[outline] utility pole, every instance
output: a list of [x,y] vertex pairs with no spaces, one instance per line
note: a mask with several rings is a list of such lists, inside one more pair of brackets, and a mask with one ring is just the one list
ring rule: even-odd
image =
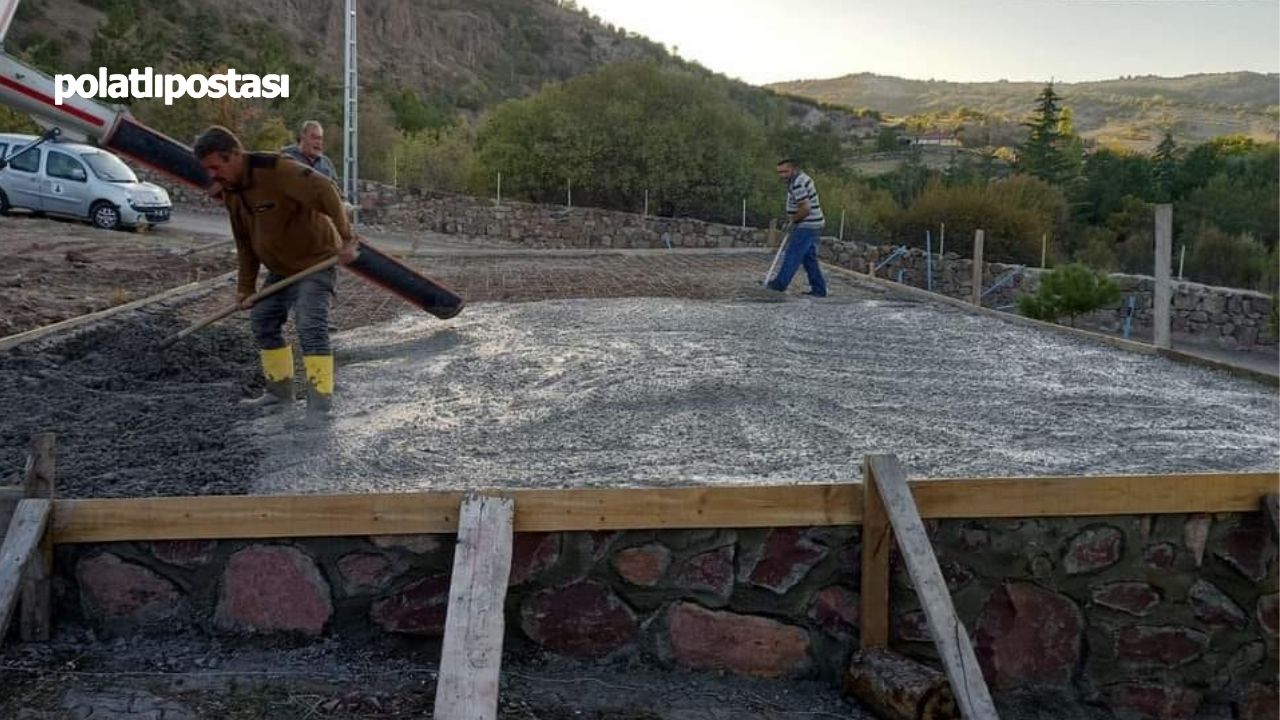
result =
[[360,205],[358,179],[358,72],[356,0],[345,0],[345,42],[344,65],[344,127],[343,150],[344,161],[343,182],[343,194],[348,202],[358,209]]

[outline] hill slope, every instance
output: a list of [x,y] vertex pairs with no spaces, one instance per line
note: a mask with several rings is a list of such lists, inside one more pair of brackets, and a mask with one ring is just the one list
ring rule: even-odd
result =
[[[1274,140],[1280,128],[1280,75],[1245,72],[1235,73],[1194,75],[1177,78],[1137,77],[1086,83],[1058,83],[1055,87],[1073,111],[1078,132],[1099,142],[1145,148],[1157,143],[1167,127],[1180,142],[1199,142],[1218,135],[1241,133],[1263,140]],[[967,83],[913,80],[863,73],[822,80],[803,80],[770,85],[776,91],[852,107],[869,107],[894,116],[945,114],[964,107],[998,119],[1020,121],[1028,114],[1043,82],[1003,82]]]

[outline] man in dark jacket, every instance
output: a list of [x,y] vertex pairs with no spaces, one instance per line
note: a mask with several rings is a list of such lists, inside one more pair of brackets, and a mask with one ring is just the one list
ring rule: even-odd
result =
[[[319,171],[276,153],[246,152],[237,137],[227,128],[212,126],[197,138],[193,152],[218,186],[228,212],[239,258],[237,300],[242,303],[255,292],[260,264],[267,267],[266,284],[277,282],[337,254],[343,263],[355,260],[357,238],[335,185]],[[329,412],[335,379],[328,321],[337,270],[330,267],[252,305],[252,326],[260,352],[268,392],[254,403],[261,405],[291,405],[293,398],[293,352],[281,333],[291,307],[294,311],[308,384],[307,399],[308,414]]]

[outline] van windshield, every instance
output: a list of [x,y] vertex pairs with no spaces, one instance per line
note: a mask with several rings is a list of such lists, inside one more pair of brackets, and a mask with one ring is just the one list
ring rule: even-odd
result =
[[111,154],[103,152],[90,152],[82,154],[82,157],[100,179],[109,182],[138,182],[138,178],[133,171],[118,158]]

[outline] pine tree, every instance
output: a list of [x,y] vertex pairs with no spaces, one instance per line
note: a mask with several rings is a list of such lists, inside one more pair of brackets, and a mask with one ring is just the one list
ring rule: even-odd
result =
[[1152,169],[1152,184],[1156,202],[1171,202],[1174,184],[1177,178],[1178,162],[1178,147],[1171,134],[1168,131],[1156,149]]
[[1021,170],[1054,184],[1060,183],[1064,178],[1067,164],[1059,145],[1062,135],[1062,112],[1060,99],[1050,81],[1038,97],[1035,112],[1029,121],[1023,124],[1031,130],[1028,139],[1019,149],[1019,165]]

